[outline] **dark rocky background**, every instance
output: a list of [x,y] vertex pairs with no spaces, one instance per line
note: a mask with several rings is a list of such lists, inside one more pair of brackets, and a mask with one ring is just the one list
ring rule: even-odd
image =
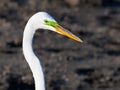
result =
[[42,65],[44,70],[45,77],[47,90],[120,90],[120,0],[0,0],[0,90],[34,90],[34,83],[32,75],[27,63],[26,62],[22,53],[22,34],[26,23],[29,18],[35,13],[40,11],[44,11],[48,12],[64,27],[72,31],[76,35],[83,39],[85,43],[79,43],[57,34],[53,32],[40,30],[36,32],[33,46],[35,51],[37,55],[41,60]]

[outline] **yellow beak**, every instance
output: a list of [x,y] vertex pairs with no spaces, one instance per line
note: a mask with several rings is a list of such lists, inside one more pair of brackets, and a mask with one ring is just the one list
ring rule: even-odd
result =
[[82,43],[83,41],[78,37],[73,34],[69,31],[65,29],[59,25],[58,26],[54,26],[56,30],[56,32],[63,35],[68,37],[69,38],[73,39],[74,40]]

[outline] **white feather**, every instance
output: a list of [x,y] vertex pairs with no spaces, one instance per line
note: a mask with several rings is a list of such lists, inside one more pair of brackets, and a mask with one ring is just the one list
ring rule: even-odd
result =
[[55,21],[48,13],[44,12],[40,12],[36,14],[31,17],[28,21],[24,31],[23,38],[23,53],[28,64],[29,65],[33,75],[35,83],[35,90],[45,90],[45,86],[44,77],[41,65],[39,60],[35,55],[32,48],[32,41],[34,34],[37,29],[45,29],[54,31],[56,30],[52,27],[44,24],[44,20],[46,19],[51,21]]

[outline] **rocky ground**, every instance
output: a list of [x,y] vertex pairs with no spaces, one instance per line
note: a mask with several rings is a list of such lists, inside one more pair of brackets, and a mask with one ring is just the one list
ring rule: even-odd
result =
[[83,0],[0,0],[0,90],[34,90],[34,83],[32,75],[28,65],[26,62],[22,53],[22,36],[25,25],[28,19],[35,13],[39,11],[44,11],[48,12],[64,27],[68,29],[81,38],[85,42],[81,44],[65,37],[49,31],[44,31],[40,30],[36,32],[33,46],[36,54],[41,60],[45,76],[47,90],[120,90],[120,5],[119,1],[113,2],[112,1],[107,3],[108,0],[104,0],[104,2],[100,0],[100,2],[95,2],[97,0],[90,0],[94,2],[88,1],[88,3]]

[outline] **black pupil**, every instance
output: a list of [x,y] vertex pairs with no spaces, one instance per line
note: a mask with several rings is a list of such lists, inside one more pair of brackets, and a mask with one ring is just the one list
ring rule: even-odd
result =
[[48,22],[48,20],[43,20],[46,22]]

